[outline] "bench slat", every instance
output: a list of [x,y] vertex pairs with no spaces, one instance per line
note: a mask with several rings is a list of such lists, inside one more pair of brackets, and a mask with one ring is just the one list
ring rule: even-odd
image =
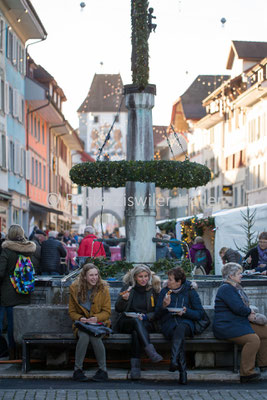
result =
[[[30,344],[55,344],[72,345],[76,344],[77,340],[72,333],[38,333],[27,333],[22,336],[22,371],[27,373],[30,368]],[[212,332],[205,332],[192,338],[186,338],[185,343],[188,344],[226,344],[233,347],[233,356],[234,372],[237,372],[237,355],[238,347],[237,345],[226,340],[220,340],[215,338]],[[115,333],[104,338],[103,341],[107,344],[131,344],[131,334]],[[160,333],[152,333],[150,336],[150,341],[155,344],[162,344],[171,343]]]

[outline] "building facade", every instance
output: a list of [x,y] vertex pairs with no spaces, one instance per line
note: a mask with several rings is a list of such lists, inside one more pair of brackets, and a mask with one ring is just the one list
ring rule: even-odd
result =
[[28,59],[28,65],[26,82],[27,104],[27,124],[28,152],[30,171],[28,182],[28,194],[30,201],[29,205],[31,225],[37,225],[42,228],[51,229],[55,229],[59,231],[70,230],[72,221],[72,185],[69,176],[69,171],[72,165],[72,151],[83,151],[83,145],[76,132],[65,119],[62,110],[62,105],[66,98],[63,91],[52,76],[41,66],[36,64],[32,59]]
[[261,42],[243,42],[233,41],[231,47],[226,67],[231,70],[231,77],[205,99],[202,104],[206,107],[207,115],[197,123],[196,131],[193,138],[190,142],[190,151],[199,139],[199,149],[203,162],[212,170],[213,178],[205,188],[190,189],[192,199],[196,198],[198,193],[202,204],[202,209],[210,209],[214,212],[221,209],[258,204],[266,202],[267,186],[266,176],[267,172],[266,158],[267,154],[266,144],[267,136],[266,120],[267,116],[266,65],[267,43]]
[[[126,140],[128,117],[128,112],[124,104],[123,89],[123,85],[120,74],[95,74],[88,94],[78,110],[79,122],[79,134],[85,145],[85,150],[92,158],[96,160],[103,145],[105,143],[101,156],[100,160],[109,160],[113,161],[126,159]],[[94,225],[99,232],[104,231],[112,232],[114,228],[122,225],[124,220],[125,196],[125,188],[112,189],[105,188],[99,189],[83,188],[83,205],[87,201],[88,206],[82,210],[87,210],[83,216],[83,225]],[[110,130],[110,138],[105,142],[105,140]]]
[[[8,0],[1,3],[1,31],[0,44],[2,53],[1,62],[1,118],[0,122],[1,138],[1,179],[1,194],[2,198],[1,213],[1,229],[6,230],[9,225],[15,223],[21,224],[27,233],[28,232],[29,208],[26,179],[27,179],[27,166],[25,124],[25,85],[26,63],[26,53],[25,46],[28,39],[39,39],[44,40],[47,34],[33,7],[29,1],[16,0],[14,1]],[[4,207],[3,200],[9,200]],[[8,194],[5,193],[8,188]]]

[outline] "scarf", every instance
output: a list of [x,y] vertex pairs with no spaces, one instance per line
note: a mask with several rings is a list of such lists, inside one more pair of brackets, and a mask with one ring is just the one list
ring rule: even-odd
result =
[[172,290],[172,292],[176,294],[180,292],[181,290],[182,292],[182,288],[183,289],[185,285],[183,283],[179,288],[175,289]]
[[266,264],[267,266],[267,249],[262,250],[258,244],[257,248],[259,257],[258,265],[262,264]]
[[225,282],[230,284],[236,288],[244,304],[248,307],[249,307],[249,301],[248,297],[245,292],[242,286],[238,283],[229,278],[225,281]]

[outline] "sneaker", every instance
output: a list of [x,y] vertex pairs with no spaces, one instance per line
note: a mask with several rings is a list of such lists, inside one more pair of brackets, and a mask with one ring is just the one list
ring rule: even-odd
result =
[[97,382],[106,381],[108,380],[108,376],[107,372],[100,369],[98,369],[96,373],[92,378],[93,381]]
[[73,380],[81,382],[85,382],[89,380],[88,379],[84,373],[81,369],[77,369],[79,370],[75,370],[73,374]]

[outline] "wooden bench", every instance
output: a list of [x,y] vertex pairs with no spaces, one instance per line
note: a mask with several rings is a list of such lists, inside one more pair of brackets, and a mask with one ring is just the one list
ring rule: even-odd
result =
[[[25,333],[22,338],[22,372],[27,373],[30,369],[30,345],[53,345],[58,344],[67,346],[76,344],[77,340],[72,333],[58,334],[60,333]],[[225,340],[219,340],[215,338],[212,332],[207,331],[199,335],[197,335],[192,338],[186,338],[186,347],[194,345],[226,345],[233,348],[233,372],[237,373],[238,365],[238,345]],[[122,344],[120,345],[131,344],[131,335],[129,334],[114,333],[109,336],[104,338],[103,341],[106,345]],[[159,333],[152,333],[150,336],[151,343],[156,344],[169,344],[169,341],[165,339],[163,335]]]

